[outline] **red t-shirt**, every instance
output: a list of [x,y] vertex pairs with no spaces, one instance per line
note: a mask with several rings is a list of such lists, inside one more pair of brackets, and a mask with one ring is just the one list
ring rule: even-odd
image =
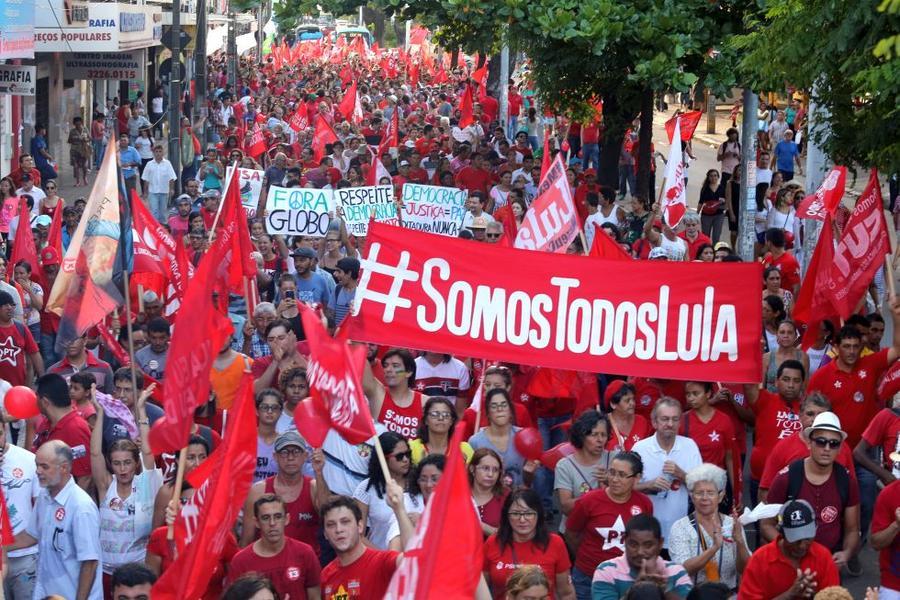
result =
[[839,417],[843,430],[848,433],[847,443],[852,447],[856,446],[866,427],[874,418],[883,405],[876,393],[877,383],[889,365],[887,358],[889,349],[883,349],[878,352],[859,358],[849,374],[837,368],[838,360],[833,361],[819,368],[811,377],[807,392],[820,391],[831,401],[833,412]]
[[77,477],[91,475],[90,448],[91,429],[86,421],[74,409],[59,420],[56,425],[50,428],[36,431],[32,452],[36,452],[39,447],[48,441],[55,440],[63,441],[72,449],[73,455],[72,476]]
[[364,553],[350,565],[342,566],[337,558],[323,568],[321,574],[321,587],[323,600],[382,600],[396,568],[398,552],[376,550],[367,547]]
[[29,329],[23,325],[14,322],[7,326],[0,326],[0,378],[15,386],[26,385],[26,356],[39,352],[38,347]]
[[497,117],[499,108],[499,104],[496,98],[486,95],[479,98],[479,102],[482,106],[483,112],[488,122],[494,121]]
[[422,184],[424,185],[428,183],[428,175],[426,170],[420,167],[410,167],[408,173],[407,181],[415,183]]
[[599,143],[599,125],[596,123],[592,123],[581,126],[581,140],[583,144],[595,144]]
[[689,260],[695,260],[697,251],[702,245],[707,244],[712,245],[711,239],[703,233],[699,233],[693,242],[689,241],[686,236],[685,232],[682,232],[677,235],[686,241],[688,248],[688,256]]
[[653,430],[649,422],[645,417],[636,414],[630,431],[626,432],[616,431],[610,421],[610,433],[606,448],[611,452],[626,450],[630,451],[634,444],[652,434]]
[[520,111],[522,104],[522,98],[519,94],[511,91],[508,95],[508,110],[510,117],[517,117]]
[[457,186],[470,192],[479,191],[483,193],[485,200],[488,196],[488,192],[493,180],[493,178],[489,172],[483,169],[478,169],[471,166],[467,166],[460,170],[455,179]]
[[578,498],[566,521],[566,531],[582,534],[581,542],[576,556],[575,565],[583,574],[592,574],[600,563],[622,555],[624,551],[623,537],[626,523],[632,517],[642,513],[653,515],[653,505],[647,496],[639,492],[632,492],[630,499],[624,503],[617,503],[610,499],[604,488],[598,488],[587,493]]
[[[790,589],[797,577],[797,569],[778,547],[779,539],[763,546],[753,553],[743,573],[738,593],[738,600],[771,600]],[[840,585],[840,579],[830,551],[820,544],[814,542],[807,553],[800,561],[799,569],[816,573],[817,591],[827,587]]]
[[[764,470],[759,484],[760,489],[769,489],[776,476],[786,471],[787,467],[794,461],[805,458],[809,456],[809,448],[803,437],[797,433],[787,438],[778,441],[766,460]],[[848,470],[851,480],[856,480],[855,470],[851,448],[844,442],[841,446],[836,460]]]
[[[900,505],[900,481],[894,481],[883,489],[878,496],[875,503],[873,516],[870,529],[873,534],[885,529],[895,522],[895,511]],[[881,585],[886,588],[900,592],[900,536],[896,536],[891,545],[882,549],[879,554],[879,563],[881,575]]]
[[[744,421],[738,415],[737,411],[731,402],[722,402],[714,404],[716,409],[728,415],[731,420],[734,429],[737,445],[742,455],[746,449],[747,431]],[[729,389],[732,393],[736,403],[743,407],[747,404],[742,384],[726,383],[722,383],[720,387]]]
[[[830,478],[821,485],[814,485],[805,478],[796,497],[810,502],[816,514],[816,534],[815,541],[834,551],[840,550],[843,542],[843,515],[844,509],[841,505],[836,475],[832,472]],[[767,503],[784,503],[787,499],[789,474],[786,472],[775,477],[767,496]],[[846,507],[859,505],[859,487],[851,482]]]
[[757,401],[751,407],[756,416],[754,445],[751,453],[750,468],[752,478],[757,480],[761,478],[765,465],[766,457],[770,454],[778,440],[786,438],[800,431],[802,426],[799,420],[799,407],[788,404],[779,394],[772,393],[766,390],[760,390]]
[[[211,576],[206,590],[201,600],[219,600],[224,590],[225,568],[240,549],[233,535],[229,532],[226,536],[223,552]],[[164,525],[153,530],[150,536],[147,546],[147,552],[161,557],[160,575],[166,571],[172,564],[176,558],[171,554],[171,547],[167,539],[167,526]],[[176,536],[176,543],[179,556],[184,551],[184,541]]]
[[424,402],[422,393],[413,391],[413,399],[409,407],[398,407],[392,398],[389,391],[385,389],[383,403],[377,420],[385,425],[389,431],[393,431],[410,440],[418,437],[418,427],[423,415]]
[[686,407],[686,400],[683,381],[644,378],[640,377],[633,377],[628,380],[635,388],[635,412],[648,418],[656,401],[663,395],[671,397],[679,401],[683,409]]
[[900,437],[900,417],[892,409],[886,408],[881,410],[869,424],[861,436],[872,448],[883,446],[883,462],[886,469],[890,471],[893,469],[893,462],[890,458],[890,454],[896,451]]
[[735,436],[733,426],[729,417],[722,412],[714,409],[714,414],[708,423],[704,423],[693,410],[686,412],[681,421],[681,434],[691,438],[697,445],[704,462],[714,464],[727,470],[725,460],[727,451],[735,448]]
[[781,288],[793,292],[795,286],[799,285],[801,280],[799,263],[791,252],[787,251],[778,258],[774,259],[771,253],[766,254],[762,262],[764,268],[771,266],[775,267],[781,272],[782,278]]
[[230,561],[228,577],[230,582],[247,573],[256,572],[270,579],[281,597],[306,598],[306,588],[318,587],[321,569],[316,555],[308,544],[286,537],[284,546],[281,552],[274,556],[262,557],[253,550],[253,544],[242,549]]
[[556,533],[550,533],[547,549],[542,549],[532,541],[519,543],[515,542],[504,547],[502,553],[496,534],[490,536],[484,543],[484,571],[488,573],[488,581],[494,600],[501,600],[506,598],[505,588],[507,580],[517,568],[527,565],[538,565],[546,576],[549,584],[549,597],[554,599],[556,578],[558,574],[568,572],[571,566],[567,549],[562,539]]

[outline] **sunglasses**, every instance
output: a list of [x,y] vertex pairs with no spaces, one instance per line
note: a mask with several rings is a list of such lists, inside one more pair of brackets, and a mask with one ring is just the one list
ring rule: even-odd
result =
[[811,440],[816,446],[823,449],[827,447],[833,450],[837,449],[841,446],[842,442],[841,440],[829,439],[818,437]]
[[407,460],[411,460],[411,451],[401,452],[390,455],[396,460],[399,461]]
[[489,239],[499,239],[502,235],[498,233],[487,233],[485,237]]

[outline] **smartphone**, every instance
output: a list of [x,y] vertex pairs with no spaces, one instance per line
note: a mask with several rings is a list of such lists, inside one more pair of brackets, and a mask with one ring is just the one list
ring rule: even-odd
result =
[[296,298],[296,294],[294,290],[286,290],[284,294],[284,298],[287,299],[291,299],[295,300]]

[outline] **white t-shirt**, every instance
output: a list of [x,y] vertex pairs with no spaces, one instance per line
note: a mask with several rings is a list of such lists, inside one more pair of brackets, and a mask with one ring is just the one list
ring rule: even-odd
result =
[[151,113],[158,114],[163,113],[164,100],[162,96],[160,96],[151,98]]
[[[666,461],[671,461],[687,472],[703,463],[697,444],[689,437],[677,436],[672,449],[667,453],[660,447],[655,434],[634,444],[632,450],[640,455],[644,467],[641,482],[651,481],[663,475],[663,466]],[[670,489],[664,494],[649,494],[653,507],[653,516],[659,520],[664,539],[664,547],[668,548],[669,533],[673,524],[688,514],[688,491],[685,482],[679,481],[676,485],[677,489]]]
[[[374,446],[376,442],[374,437],[364,443],[356,445],[351,445],[340,437],[336,430],[330,429],[322,446],[325,457],[325,465],[323,469],[323,475],[332,493],[352,497],[359,483],[368,477],[368,465],[370,458],[376,461]],[[388,430],[381,423],[375,422],[375,429],[378,436]]]
[[462,361],[452,357],[447,361],[439,363],[433,367],[423,355],[415,359],[416,369],[416,379],[413,389],[428,396],[436,396],[455,397],[468,390],[470,386],[470,379],[469,370]]
[[[9,444],[3,455],[3,459],[0,465],[0,479],[7,505],[8,513],[13,533],[18,534],[25,530],[31,518],[33,507],[33,500],[40,494],[40,488],[36,474],[35,455],[29,451],[14,445]],[[13,558],[37,553],[38,545],[8,552],[8,557]]]
[[661,234],[661,242],[660,246],[666,253],[670,261],[683,261],[684,257],[687,252],[687,242],[678,236],[674,241],[670,240],[663,234]]
[[[393,511],[388,505],[384,497],[380,497],[374,487],[367,488],[370,479],[366,479],[359,483],[352,497],[368,507],[368,518],[367,522],[369,529],[368,538],[377,549],[386,550],[390,541],[394,536],[388,537],[390,531],[396,524],[396,517]],[[408,493],[404,491],[403,498],[407,512],[421,511],[421,507],[417,507]]]
[[768,168],[766,169],[757,169],[756,174],[757,180],[757,184],[762,183],[769,185],[771,184],[771,180],[773,175],[773,171]]
[[[25,320],[25,324],[29,326],[40,323],[41,317],[40,311],[30,307],[31,306],[23,306]],[[44,296],[44,292],[42,288],[38,283],[31,282],[32,293],[39,296]],[[26,303],[30,303],[31,297],[26,295]]]
[[133,145],[140,155],[141,159],[153,159],[152,147],[153,145],[153,140],[147,137],[139,136],[134,141]]
[[171,163],[168,159],[163,159],[159,161],[152,160],[146,165],[141,179],[149,183],[148,192],[152,194],[169,194],[169,182],[178,180]]

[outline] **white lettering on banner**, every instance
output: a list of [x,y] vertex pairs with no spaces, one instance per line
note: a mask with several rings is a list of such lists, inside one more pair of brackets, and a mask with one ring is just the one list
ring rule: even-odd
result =
[[[847,254],[855,261],[866,254],[877,236],[883,216],[877,211],[873,211],[866,218],[844,234],[835,251],[834,258],[834,263],[843,276],[847,276],[851,270]],[[876,199],[876,195],[869,195],[868,199],[864,198],[854,211],[859,212],[870,210],[870,206]],[[870,257],[869,263],[873,260],[883,260],[879,255]]]
[[537,195],[520,226],[515,242],[517,248],[550,252],[563,252],[578,234],[578,223],[570,188],[565,175],[565,170],[560,157],[556,158],[548,172],[540,182]]
[[352,376],[347,373],[342,377],[337,377],[322,367],[318,361],[310,358],[307,369],[307,378],[311,389],[316,389],[327,397],[331,420],[335,424],[350,428],[355,418],[359,413],[359,402],[365,401],[360,397],[359,391],[354,383]]
[[[676,348],[667,347],[670,312],[669,306],[670,286],[661,285],[657,301],[637,304],[627,301],[616,304],[604,298],[587,299],[575,296],[582,281],[572,277],[550,277],[549,283],[557,290],[555,296],[541,293],[532,295],[523,290],[510,290],[483,285],[473,287],[468,282],[454,279],[450,263],[441,257],[424,259],[421,273],[409,268],[410,254],[402,250],[397,266],[377,262],[381,243],[371,243],[368,258],[362,260],[363,275],[357,290],[353,313],[357,315],[366,301],[383,305],[383,323],[393,322],[397,308],[411,308],[412,302],[401,294],[405,282],[418,282],[431,304],[417,306],[415,314],[418,327],[427,332],[434,333],[444,329],[457,336],[542,349],[551,347],[555,350],[603,356],[611,353],[622,359],[635,358],[643,360],[715,362],[725,357],[731,362],[738,360],[738,344],[736,310],[733,304],[715,305],[715,288],[706,286],[702,300],[691,304],[680,303],[676,322],[671,324],[678,331]],[[369,290],[372,275],[390,276],[391,286],[387,294]],[[446,294],[434,287],[435,280],[452,282]],[[555,315],[555,323],[551,324],[549,315]]]

